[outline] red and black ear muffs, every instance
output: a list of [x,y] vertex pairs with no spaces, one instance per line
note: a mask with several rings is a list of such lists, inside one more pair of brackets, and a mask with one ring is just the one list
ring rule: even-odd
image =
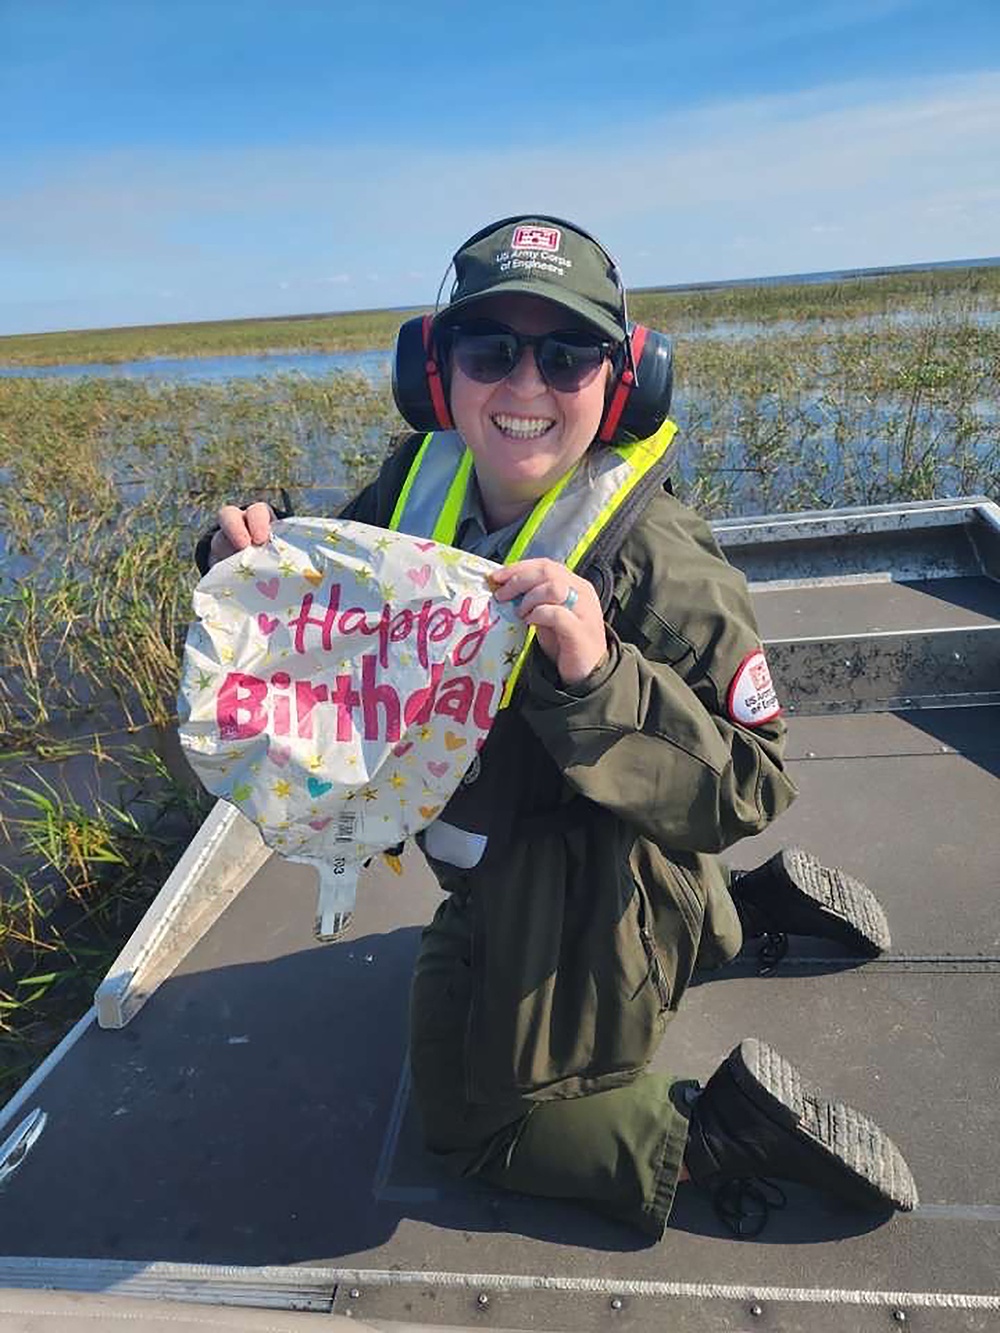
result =
[[[616,444],[653,435],[669,414],[672,392],[672,342],[668,336],[639,324],[630,324],[631,366],[623,346],[616,355],[597,438],[603,443]],[[449,406],[447,348],[439,346],[433,335],[431,315],[410,318],[398,331],[392,374],[392,391],[399,412],[414,430],[422,432],[454,428]]]
[[623,347],[616,358],[613,374],[609,381],[604,410],[597,437],[602,443],[617,444],[636,439],[644,439],[654,434],[667,418],[671,405],[673,377],[672,342],[668,336],[641,324],[631,323],[628,328],[631,347],[631,365]]
[[433,336],[431,315],[424,315],[407,320],[398,331],[392,373],[392,393],[399,412],[414,430],[421,432],[453,428],[448,399],[447,372],[447,359]]

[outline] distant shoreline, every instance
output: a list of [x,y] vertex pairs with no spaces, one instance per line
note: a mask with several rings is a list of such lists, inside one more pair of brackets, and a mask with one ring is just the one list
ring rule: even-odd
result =
[[[631,289],[627,292],[631,319],[679,334],[723,320],[768,325],[779,322],[877,317],[914,308],[954,311],[1000,309],[1000,256],[976,260],[940,261],[926,264],[823,272]],[[407,317],[424,313],[427,308],[396,307],[376,310],[273,316],[0,336],[0,367],[8,368],[132,362],[155,359],[279,353],[357,352],[392,348],[400,323]]]
[[953,269],[980,269],[1000,266],[1000,256],[909,264],[776,275],[760,277],[718,280],[633,288],[629,290],[637,293],[709,291],[743,287],[810,285],[826,282],[870,278]]

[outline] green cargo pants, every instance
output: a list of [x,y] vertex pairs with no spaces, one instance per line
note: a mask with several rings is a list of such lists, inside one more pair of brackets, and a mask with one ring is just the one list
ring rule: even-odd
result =
[[624,1086],[570,1099],[543,1101],[517,1098],[504,1102],[472,1104],[466,1098],[463,1058],[466,1023],[471,994],[470,946],[465,914],[447,898],[424,933],[412,983],[410,1053],[415,1100],[422,1119],[426,1148],[459,1176],[475,1175],[496,1186],[519,1192],[580,1202],[656,1237],[661,1236],[670,1213],[688,1133],[682,1098],[671,1099],[671,1089],[682,1081],[667,1074],[643,1074]]

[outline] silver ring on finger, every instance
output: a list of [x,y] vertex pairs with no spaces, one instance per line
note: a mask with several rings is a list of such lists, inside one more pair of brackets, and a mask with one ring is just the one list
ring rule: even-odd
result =
[[575,588],[570,587],[561,605],[567,610],[572,611],[578,600],[579,594]]

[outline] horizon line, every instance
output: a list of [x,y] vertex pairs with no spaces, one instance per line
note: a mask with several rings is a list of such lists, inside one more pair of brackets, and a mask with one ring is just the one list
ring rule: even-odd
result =
[[[695,281],[676,284],[659,284],[625,288],[628,295],[647,295],[662,292],[675,293],[722,290],[739,287],[818,284],[829,280],[866,278],[953,268],[984,268],[1000,266],[1000,255],[982,257],[768,275],[753,277]],[[409,303],[404,305],[265,315],[226,316],[200,320],[184,320],[58,329],[0,334],[0,340],[57,336],[61,334],[94,334],[141,329],[158,329],[254,322],[290,322],[346,316],[402,313],[430,308],[428,304]]]

